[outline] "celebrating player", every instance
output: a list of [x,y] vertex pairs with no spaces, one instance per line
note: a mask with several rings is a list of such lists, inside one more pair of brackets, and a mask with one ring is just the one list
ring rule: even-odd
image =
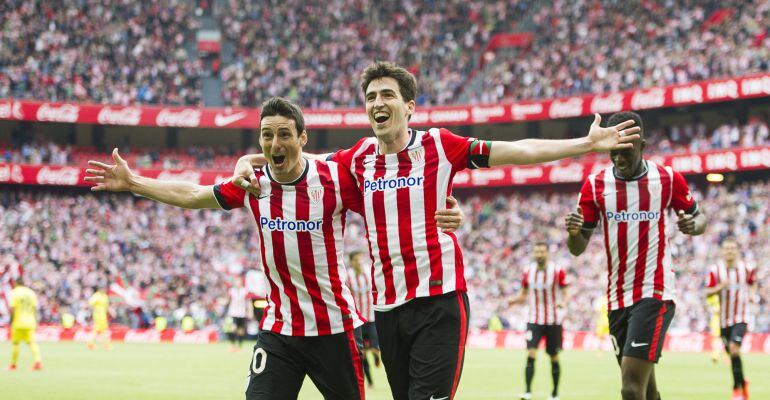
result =
[[[570,252],[577,257],[584,252],[594,229],[601,221],[604,233],[604,242],[608,264],[608,300],[610,332],[622,373],[622,395],[624,400],[654,400],[659,398],[653,368],[660,356],[666,332],[674,314],[674,274],[666,235],[667,211],[672,207],[678,214],[677,226],[680,232],[690,235],[701,235],[706,229],[706,220],[694,201],[682,175],[668,167],[660,166],[642,157],[646,143],[641,130],[641,137],[634,140],[632,148],[611,151],[610,156],[613,166],[591,175],[583,184],[577,210],[566,217],[566,228],[569,234],[567,242]],[[610,125],[620,121],[633,120],[636,126],[642,127],[641,117],[632,111],[612,114],[608,121]]]
[[[443,209],[451,192],[454,174],[464,169],[516,164],[535,164],[588,153],[630,148],[639,128],[630,120],[608,128],[600,128],[598,114],[587,136],[578,139],[558,140],[529,139],[512,142],[480,140],[458,136],[447,130],[437,128],[421,131],[409,128],[408,122],[416,107],[417,84],[414,76],[405,69],[387,62],[375,62],[362,73],[362,86],[367,115],[376,136],[363,138],[352,147],[320,158],[335,161],[352,174],[364,199],[364,215],[371,254],[376,323],[384,365],[394,399],[454,399],[462,371],[469,310],[462,253],[454,233],[441,231],[432,217],[438,211]],[[247,178],[251,184],[250,191],[256,195],[259,191],[253,165],[264,165],[267,154],[244,156],[239,160],[234,173],[235,179]]]
[[380,359],[379,344],[376,329],[374,322],[375,315],[372,306],[372,299],[371,282],[363,267],[363,253],[356,250],[349,254],[351,277],[349,281],[351,291],[355,300],[356,306],[360,313],[366,320],[360,329],[362,334],[364,352],[363,363],[364,372],[369,388],[373,387],[374,382],[372,376],[371,369],[366,353],[372,354],[375,366],[379,367],[380,363]]
[[548,261],[548,244],[540,242],[534,245],[534,255],[535,263],[526,268],[523,275],[521,293],[508,303],[513,304],[528,302],[529,318],[526,335],[528,352],[525,372],[526,392],[519,397],[524,400],[532,399],[531,386],[535,370],[535,360],[539,344],[544,337],[546,344],[546,353],[550,356],[553,387],[549,400],[558,400],[558,387],[560,376],[559,351],[561,350],[563,329],[561,324],[563,319],[563,307],[568,301],[566,277],[565,271],[561,268]]
[[[261,114],[260,144],[269,161],[267,165],[254,171],[261,195],[252,197],[232,181],[212,186],[150,179],[133,174],[115,149],[113,153],[114,165],[88,161],[99,170],[89,169],[87,180],[97,184],[92,190],[128,191],[168,204],[186,208],[247,208],[257,223],[265,277],[268,283],[268,303],[254,350],[246,399],[291,399],[297,397],[305,376],[309,375],[325,399],[364,399],[361,353],[353,330],[363,324],[347,284],[347,272],[341,255],[345,210],[362,211],[361,196],[350,176],[332,162],[307,160],[302,157],[302,147],[308,142],[303,115],[298,107],[284,99],[272,98],[263,104]],[[437,216],[448,227],[456,227],[462,214],[450,209],[445,216]]]
[[744,376],[740,351],[743,339],[747,331],[747,323],[749,319],[749,303],[757,288],[756,269],[744,262],[740,256],[739,246],[736,240],[731,237],[724,238],[721,246],[722,260],[712,267],[708,276],[706,296],[719,296],[721,336],[726,350],[729,353],[732,367],[733,383],[734,381],[732,400],[745,400],[749,399],[748,383]]
[[41,370],[42,368],[40,349],[36,341],[35,335],[37,324],[37,310],[38,302],[37,297],[31,289],[25,286],[22,276],[16,279],[16,286],[10,291],[11,319],[11,335],[12,351],[11,362],[8,368],[11,372],[16,370],[19,353],[19,346],[20,342],[26,343],[30,348],[34,359],[33,370]]
[[92,331],[87,343],[88,349],[95,349],[95,341],[103,341],[105,349],[110,350],[111,348],[108,316],[109,302],[109,298],[106,288],[99,287],[95,287],[92,295],[89,300],[89,304],[92,309],[92,318],[93,326]]

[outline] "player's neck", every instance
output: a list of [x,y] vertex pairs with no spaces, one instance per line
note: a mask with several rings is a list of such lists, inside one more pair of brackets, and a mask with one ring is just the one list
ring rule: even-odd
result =
[[726,267],[731,268],[735,268],[737,265],[737,260],[725,260],[725,263]]
[[537,268],[540,269],[545,269],[547,265],[547,261],[540,263],[539,261],[537,264]]
[[386,136],[377,136],[379,146],[379,150],[380,154],[394,154],[399,152],[405,149],[409,143],[412,135],[410,129],[405,129],[398,134],[392,137]]
[[300,157],[300,161],[295,167],[290,170],[281,172],[277,171],[273,168],[271,168],[271,174],[274,180],[280,183],[286,184],[293,183],[299,179],[304,173],[307,166],[308,161],[302,157]]

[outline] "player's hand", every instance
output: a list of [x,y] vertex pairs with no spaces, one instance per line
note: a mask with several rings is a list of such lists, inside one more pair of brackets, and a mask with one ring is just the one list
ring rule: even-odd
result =
[[462,223],[464,219],[464,214],[457,201],[453,196],[448,196],[446,201],[447,209],[436,211],[434,217],[437,227],[444,232],[449,233],[456,231]]
[[678,226],[679,231],[685,234],[692,235],[695,231],[695,220],[693,216],[685,213],[683,210],[679,210],[677,216],[678,214],[677,228]]
[[576,236],[580,234],[584,221],[582,213],[582,209],[579,205],[576,209],[576,211],[568,214],[565,219],[565,225],[568,232],[570,236]]
[[233,176],[233,183],[243,188],[248,192],[256,196],[260,196],[260,187],[257,180],[251,160],[251,157],[247,155],[242,157],[237,161]]
[[130,182],[135,176],[128,166],[127,162],[119,155],[117,148],[113,148],[112,157],[115,164],[111,165],[92,160],[87,161],[89,165],[99,169],[87,169],[86,174],[85,181],[95,183],[95,186],[91,187],[91,191],[110,191],[117,192],[130,190]]
[[634,126],[634,120],[628,120],[614,126],[603,128],[600,126],[601,120],[601,116],[596,112],[594,121],[591,126],[588,136],[592,146],[591,151],[596,152],[608,152],[614,150],[629,149],[633,147],[632,141],[639,139],[640,135],[636,133],[641,131],[640,126]]

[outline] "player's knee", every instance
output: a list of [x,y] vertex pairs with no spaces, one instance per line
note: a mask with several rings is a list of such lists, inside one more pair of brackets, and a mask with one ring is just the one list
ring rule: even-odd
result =
[[558,363],[559,361],[559,356],[558,354],[559,353],[550,355],[550,359],[552,363]]
[[537,350],[535,349],[528,349],[528,358],[530,358],[535,359],[537,354]]
[[642,399],[644,393],[640,384],[629,382],[627,383],[624,379],[623,385],[621,390],[622,400],[631,400]]
[[740,350],[741,350],[740,346],[734,343],[731,343],[729,346],[729,352],[732,357],[740,356]]

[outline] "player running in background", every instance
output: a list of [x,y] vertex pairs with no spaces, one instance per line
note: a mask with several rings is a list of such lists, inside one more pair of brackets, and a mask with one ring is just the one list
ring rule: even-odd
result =
[[733,391],[732,400],[745,400],[749,399],[748,382],[744,376],[740,351],[743,339],[747,331],[747,324],[749,320],[750,304],[750,299],[754,297],[757,288],[756,269],[741,259],[738,243],[733,237],[723,239],[721,247],[722,259],[712,266],[709,273],[706,292],[706,296],[719,296],[721,336],[725,349],[730,355],[733,379]]
[[722,344],[721,335],[721,327],[720,316],[721,314],[718,294],[713,294],[706,297],[706,305],[709,316],[709,333],[712,339],[711,343],[712,351],[711,358],[713,363],[716,364],[720,361],[722,353],[721,348]]
[[[115,149],[113,153],[114,165],[88,161],[99,170],[89,169],[87,181],[97,183],[92,190],[128,191],[165,203],[186,208],[247,208],[257,223],[263,268],[268,287],[268,306],[265,310],[250,366],[250,376],[245,396],[250,400],[296,399],[305,377],[309,375],[325,399],[361,399],[365,398],[361,355],[355,329],[363,324],[347,284],[348,276],[342,254],[344,218],[347,210],[362,212],[361,196],[351,177],[337,163],[303,159],[301,150],[307,141],[304,119],[298,107],[284,99],[273,98],[263,103],[261,113],[260,144],[269,161],[267,165],[254,171],[261,195],[251,196],[232,181],[210,186],[145,178],[133,174]],[[462,214],[454,210],[446,226],[456,228]]]
[[[677,226],[680,232],[690,235],[701,235],[706,229],[706,219],[699,210],[682,175],[668,167],[660,166],[642,157],[646,144],[643,136],[633,141],[633,148],[611,151],[610,156],[613,166],[591,175],[584,183],[579,198],[577,211],[566,216],[566,228],[569,234],[567,244],[571,253],[576,256],[584,252],[594,229],[601,223],[604,231],[604,243],[608,265],[608,297],[610,332],[622,373],[622,399],[627,400],[654,400],[660,398],[655,380],[654,367],[660,357],[666,332],[674,315],[674,273],[666,232],[669,208],[674,209],[678,214]],[[636,126],[642,127],[641,116],[632,112],[621,112],[612,115],[608,120],[609,125],[630,119],[635,121]]]
[[88,349],[94,349],[97,341],[102,341],[106,350],[111,350],[111,345],[109,327],[109,320],[108,316],[109,310],[109,297],[107,293],[109,285],[105,284],[106,285],[94,288],[94,292],[90,298],[88,303],[92,310],[92,319],[93,325],[91,335],[87,342]]
[[367,321],[359,328],[362,334],[364,354],[363,361],[364,372],[367,383],[371,389],[374,385],[371,370],[367,354],[371,354],[376,367],[380,367],[380,360],[379,343],[374,322],[375,315],[372,305],[372,300],[371,281],[369,276],[363,266],[364,260],[364,254],[358,250],[350,251],[349,258],[349,264],[351,275],[349,282],[350,288],[355,300],[356,306],[362,316]]
[[[439,229],[433,216],[445,208],[447,197],[451,194],[453,176],[460,170],[507,165],[536,164],[593,152],[602,152],[630,147],[637,129],[630,120],[609,128],[600,128],[598,113],[587,137],[559,140],[529,139],[510,142],[480,140],[458,136],[445,129],[435,128],[424,131],[409,128],[408,124],[416,106],[417,85],[414,76],[405,69],[387,62],[377,62],[363,70],[361,86],[367,115],[376,136],[363,138],[351,148],[318,157],[335,161],[352,174],[364,199],[364,216],[371,257],[376,324],[382,356],[394,400],[453,398],[460,380],[468,328],[469,309],[462,253],[455,235]],[[251,192],[257,194],[259,190],[252,166],[265,164],[265,156],[249,155],[240,159],[234,172],[235,179],[249,178]]]
[[538,346],[543,338],[546,343],[546,353],[550,356],[553,387],[549,400],[558,400],[558,388],[560,377],[559,353],[562,346],[563,327],[562,326],[564,305],[569,302],[569,296],[567,291],[566,272],[561,268],[548,261],[548,244],[542,242],[535,244],[533,253],[535,262],[524,270],[522,281],[522,292],[508,303],[513,304],[528,302],[529,316],[526,335],[528,352],[525,371],[526,392],[521,395],[520,399],[527,400],[532,399],[531,386],[535,370],[535,362]]
[[599,342],[599,348],[600,352],[596,355],[601,355],[605,339],[609,333],[609,322],[607,312],[607,300],[606,296],[598,296],[594,301],[594,309],[595,313],[594,317],[595,333]]
[[248,312],[252,309],[250,303],[247,298],[248,293],[243,284],[243,279],[239,276],[234,279],[234,284],[228,291],[228,302],[226,308],[226,317],[232,320],[233,328],[232,332],[228,335],[230,339],[231,345],[230,351],[235,352],[240,350],[246,333],[246,324]]
[[32,370],[41,370],[42,368],[40,349],[36,341],[35,335],[37,324],[37,310],[38,302],[37,297],[31,289],[25,286],[22,276],[16,279],[16,286],[10,291],[11,319],[11,339],[12,349],[11,362],[8,368],[11,372],[17,370],[17,363],[19,355],[19,345],[22,341],[29,346],[33,356],[34,362]]

